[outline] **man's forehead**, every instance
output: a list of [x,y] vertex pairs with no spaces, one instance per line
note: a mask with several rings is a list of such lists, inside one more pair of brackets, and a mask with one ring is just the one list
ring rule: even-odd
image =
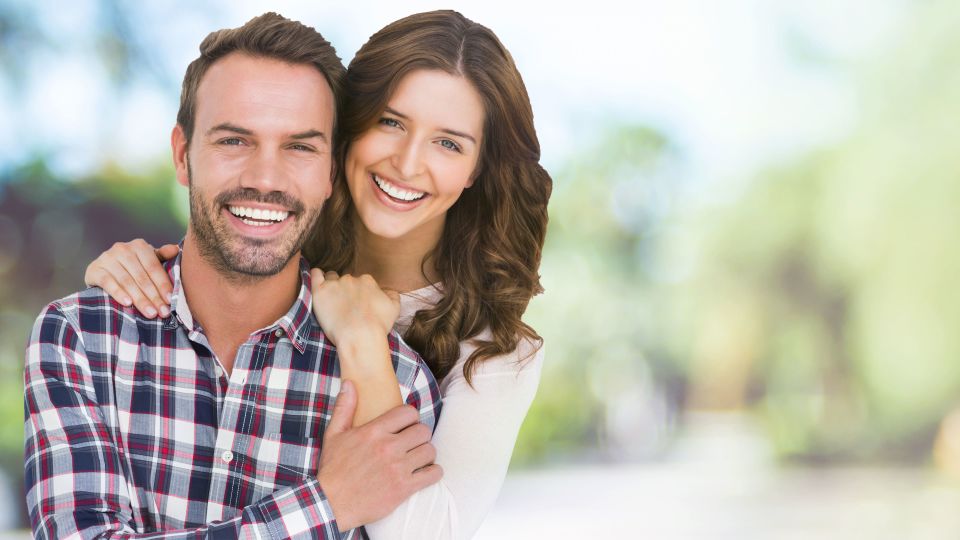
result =
[[334,113],[335,102],[330,87],[322,73],[311,64],[295,64],[271,58],[252,56],[240,53],[231,53],[213,64],[202,78],[198,87],[195,109],[198,124],[210,126],[226,122],[252,129],[248,124],[266,123],[276,126],[282,120],[293,133],[317,130],[329,133]]

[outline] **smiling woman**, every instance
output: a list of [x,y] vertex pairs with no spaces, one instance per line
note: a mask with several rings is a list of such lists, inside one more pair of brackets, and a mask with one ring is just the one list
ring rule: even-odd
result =
[[484,110],[480,95],[466,79],[437,70],[420,70],[410,73],[401,80],[377,124],[363,133],[351,143],[345,164],[347,180],[354,205],[364,225],[361,233],[369,237],[364,241],[373,242],[375,237],[391,240],[391,249],[401,249],[425,254],[436,245],[442,234],[447,211],[474,182],[482,138]]

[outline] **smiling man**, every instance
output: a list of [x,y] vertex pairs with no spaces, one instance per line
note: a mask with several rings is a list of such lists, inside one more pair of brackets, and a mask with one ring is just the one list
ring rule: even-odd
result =
[[[25,376],[27,501],[35,536],[41,538],[164,535],[180,537],[335,537],[390,509],[375,508],[377,496],[355,497],[356,490],[337,489],[348,479],[376,494],[399,489],[405,497],[439,478],[435,464],[410,459],[410,451],[428,443],[429,431],[416,424],[434,425],[439,407],[437,385],[417,355],[395,335],[387,335],[406,407],[396,409],[362,427],[351,428],[353,392],[339,378],[338,356],[312,314],[308,267],[299,252],[330,191],[336,100],[344,70],[332,47],[313,29],[268,13],[237,29],[214,32],[201,43],[201,56],[188,67],[171,143],[178,182],[189,188],[191,215],[181,254],[165,265],[174,287],[170,311],[149,319],[93,288],[50,303],[37,320],[27,350]],[[352,470],[330,470],[338,453],[357,453],[356,447],[331,436],[366,428],[363,449],[400,476],[377,473],[351,477]],[[332,406],[343,385],[344,401]]]

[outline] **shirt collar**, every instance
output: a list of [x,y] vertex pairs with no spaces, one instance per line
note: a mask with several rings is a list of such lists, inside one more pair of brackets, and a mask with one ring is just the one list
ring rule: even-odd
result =
[[[304,257],[299,256],[300,283],[298,296],[285,314],[272,324],[253,333],[257,334],[282,331],[301,354],[305,351],[308,338],[315,320],[312,316],[312,302],[311,281],[308,263]],[[197,330],[195,321],[183,294],[181,275],[182,241],[180,242],[181,251],[172,259],[164,263],[165,268],[173,284],[173,290],[171,296],[171,315],[164,324],[176,326],[177,322],[186,328],[189,333]]]

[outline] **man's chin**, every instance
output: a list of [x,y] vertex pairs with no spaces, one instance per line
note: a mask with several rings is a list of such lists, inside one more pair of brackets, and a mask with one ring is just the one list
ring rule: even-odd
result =
[[210,250],[205,257],[209,263],[228,279],[251,280],[258,280],[270,277],[278,274],[290,264],[291,260],[299,254],[299,249],[291,250],[289,246],[285,249],[280,249],[273,246],[233,246],[229,247],[221,245],[219,249]]
[[273,254],[266,256],[262,254],[243,256],[245,255],[225,257],[225,269],[233,273],[248,276],[252,278],[266,278],[280,273],[290,262],[295,253],[284,256]]

